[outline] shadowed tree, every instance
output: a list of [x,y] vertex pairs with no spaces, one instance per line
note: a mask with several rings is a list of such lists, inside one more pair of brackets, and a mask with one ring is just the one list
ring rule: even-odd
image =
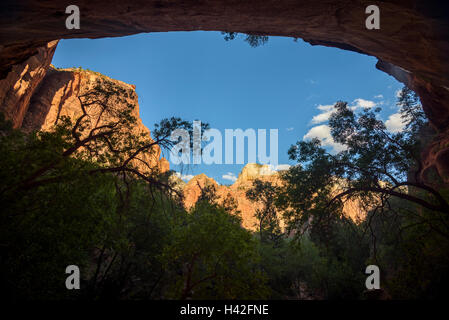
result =
[[[299,162],[283,175],[285,186],[279,198],[279,202],[284,210],[284,218],[290,230],[300,235],[309,230],[315,230],[314,234],[320,238],[322,243],[329,243],[333,237],[335,223],[340,219],[348,220],[342,213],[344,201],[355,200],[367,214],[366,229],[371,233],[374,253],[376,252],[376,238],[371,223],[374,217],[385,212],[395,213],[397,219],[399,215],[415,216],[411,224],[423,224],[443,237],[449,239],[448,216],[449,210],[447,189],[432,181],[423,180],[419,174],[421,166],[420,154],[424,143],[429,140],[429,135],[425,140],[421,138],[427,126],[420,104],[416,96],[411,90],[405,88],[401,91],[398,103],[404,127],[402,131],[394,133],[388,131],[385,124],[379,117],[380,108],[363,110],[359,115],[345,102],[336,102],[335,111],[331,116],[329,124],[334,141],[342,145],[344,150],[335,154],[330,153],[323,147],[318,139],[307,141],[299,141],[289,149],[290,158]],[[416,213],[417,207],[423,214]],[[357,237],[364,236],[354,232]]]
[[282,235],[279,223],[280,222],[276,205],[276,200],[280,189],[271,183],[257,179],[253,182],[253,186],[246,193],[246,197],[253,202],[261,204],[262,208],[256,209],[255,216],[259,223],[258,227],[260,238],[263,241],[268,239],[273,241]]
[[404,88],[399,99],[400,112],[405,124],[404,130],[396,133],[389,132],[383,122],[377,115],[381,108],[365,109],[359,116],[344,102],[338,102],[329,122],[333,139],[344,146],[344,150],[334,155],[322,148],[319,140],[300,141],[289,149],[290,159],[298,161],[298,165],[292,168],[285,176],[290,185],[308,189],[304,192],[289,190],[297,198],[289,197],[292,203],[301,204],[303,212],[310,210],[320,201],[323,206],[329,208],[337,202],[345,199],[358,198],[369,209],[389,202],[393,196],[416,204],[429,210],[444,213],[449,213],[449,205],[443,194],[429,183],[420,179],[418,173],[421,166],[420,152],[422,148],[421,140],[417,139],[426,122],[414,93]]
[[[177,142],[170,139],[172,132],[178,129],[187,130],[191,135],[193,131],[192,124],[179,118],[164,119],[155,126],[152,139],[148,132],[136,132],[135,104],[129,102],[129,98],[136,93],[119,86],[106,78],[98,79],[91,89],[77,97],[82,114],[74,120],[64,116],[58,118],[54,128],[48,132],[37,132],[34,141],[27,140],[25,148],[33,149],[38,148],[42,145],[53,144],[54,153],[45,158],[33,159],[33,168],[24,167],[30,171],[22,181],[16,183],[14,188],[27,189],[33,188],[50,183],[57,183],[70,178],[69,176],[59,175],[57,169],[73,159],[82,160],[91,160],[96,162],[98,168],[88,168],[80,167],[76,169],[92,175],[110,173],[133,176],[145,181],[155,188],[167,190],[171,187],[159,177],[160,173],[157,163],[159,155],[159,149],[168,150]],[[202,124],[202,130],[208,129],[208,124]]]

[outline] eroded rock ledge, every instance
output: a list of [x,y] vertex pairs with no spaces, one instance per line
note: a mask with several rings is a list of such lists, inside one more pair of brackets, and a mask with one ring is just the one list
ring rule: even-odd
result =
[[8,119],[12,120],[14,127],[21,127],[24,117],[27,112],[30,100],[33,94],[38,87],[45,75],[50,64],[57,45],[57,40],[49,43],[45,46],[38,49],[36,54],[27,59],[25,62],[15,65],[5,78],[0,80],[0,109]]

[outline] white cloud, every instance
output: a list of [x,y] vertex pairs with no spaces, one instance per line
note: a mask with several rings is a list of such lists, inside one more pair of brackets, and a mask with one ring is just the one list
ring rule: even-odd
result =
[[375,99],[382,99],[385,97],[381,94],[374,96]]
[[334,105],[320,105],[316,108],[322,111],[323,112],[313,117],[311,121],[312,124],[317,124],[328,121],[331,115],[336,111],[334,107]]
[[335,102],[334,104],[328,105],[320,105],[316,108],[323,111],[329,111],[334,109]]
[[359,99],[355,99],[353,103],[355,103],[354,107],[359,108],[372,108],[376,106],[376,102],[368,100],[363,99],[361,98],[357,98]]
[[280,164],[278,165],[273,169],[276,171],[280,171],[287,170],[292,166],[288,164]]
[[310,129],[306,135],[304,135],[303,139],[306,140],[310,140],[314,138],[320,139],[322,146],[327,146],[332,148],[334,153],[335,152],[339,152],[345,150],[346,148],[345,146],[334,141],[331,135],[330,128],[328,125],[320,125],[314,127]]
[[228,172],[228,173],[223,175],[222,178],[226,180],[230,180],[230,181],[234,182],[238,179],[237,178],[232,172]]
[[397,113],[390,115],[387,121],[385,121],[386,129],[392,133],[396,133],[400,132],[404,129],[405,125],[402,118],[400,113]]
[[294,127],[290,127],[285,129],[288,131],[293,131],[294,129]]
[[182,175],[181,173],[177,172],[175,172],[175,175],[181,179],[185,181],[187,181],[191,180],[194,176],[195,175]]

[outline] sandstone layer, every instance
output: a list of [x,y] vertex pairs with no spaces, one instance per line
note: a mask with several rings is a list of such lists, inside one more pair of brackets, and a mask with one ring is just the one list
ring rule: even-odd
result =
[[22,63],[14,66],[4,79],[0,79],[0,110],[4,113],[7,118],[11,120],[16,128],[21,127],[24,118],[29,106],[30,99],[44,77],[50,64],[57,45],[57,40],[49,43],[45,46],[38,49],[36,54],[30,57]]

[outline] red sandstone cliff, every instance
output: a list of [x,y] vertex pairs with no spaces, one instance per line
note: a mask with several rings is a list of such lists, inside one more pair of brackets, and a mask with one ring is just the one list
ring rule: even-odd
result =
[[[68,116],[73,120],[79,117],[82,111],[77,97],[91,89],[97,80],[107,79],[130,94],[126,101],[136,106],[133,115],[137,121],[132,133],[151,133],[142,123],[139,112],[138,98],[134,86],[107,77],[98,73],[90,71],[75,69],[58,70],[50,66],[58,41],[53,41],[38,49],[36,53],[10,70],[6,77],[0,80],[0,109],[16,128],[21,128],[27,131],[36,130],[49,130],[61,116]],[[169,171],[169,162],[165,159],[160,157],[160,149],[156,146],[152,155],[144,155],[146,161],[154,166],[158,166],[161,172]],[[114,120],[105,118],[102,122]]]
[[13,122],[14,127],[21,127],[25,115],[28,109],[29,103],[32,96],[45,76],[48,68],[50,64],[57,45],[58,41],[52,41],[45,46],[38,49],[36,54],[30,57],[23,62],[14,66],[8,74],[6,78],[0,80],[0,111],[4,112],[5,116]]
[[256,210],[262,208],[261,204],[255,203],[246,198],[246,191],[250,189],[254,180],[259,179],[264,181],[268,181],[274,184],[279,184],[280,182],[279,176],[273,172],[269,174],[263,172],[263,169],[269,167],[250,163],[245,166],[240,174],[238,179],[231,186],[220,185],[212,178],[208,177],[204,174],[197,175],[191,179],[188,183],[183,186],[184,204],[187,208],[191,208],[197,201],[201,193],[201,189],[203,189],[207,186],[212,186],[216,189],[217,202],[222,204],[225,199],[230,198],[234,199],[242,218],[242,226],[250,230],[255,230],[256,228],[257,221],[254,215]]
[[[58,123],[62,116],[67,116],[71,118],[74,123],[82,114],[81,104],[77,97],[82,95],[92,89],[94,85],[103,81],[108,81],[125,90],[126,98],[122,103],[128,103],[135,106],[132,114],[136,119],[135,125],[132,129],[134,134],[144,133],[150,136],[150,131],[142,122],[139,112],[138,98],[135,90],[135,86],[116,80],[110,78],[95,72],[78,69],[57,69],[50,67],[46,75],[40,83],[30,99],[29,105],[23,119],[21,127],[24,131],[41,130],[50,130],[52,126]],[[161,172],[169,171],[169,164],[166,159],[160,157],[160,148],[157,146],[153,148],[153,152],[149,152],[142,155],[142,159],[153,167],[157,166]],[[95,105],[88,108],[88,117],[99,121],[97,125],[101,125],[110,122],[117,121],[110,114],[100,113],[96,110]],[[119,109],[122,107],[119,102],[114,107]]]

